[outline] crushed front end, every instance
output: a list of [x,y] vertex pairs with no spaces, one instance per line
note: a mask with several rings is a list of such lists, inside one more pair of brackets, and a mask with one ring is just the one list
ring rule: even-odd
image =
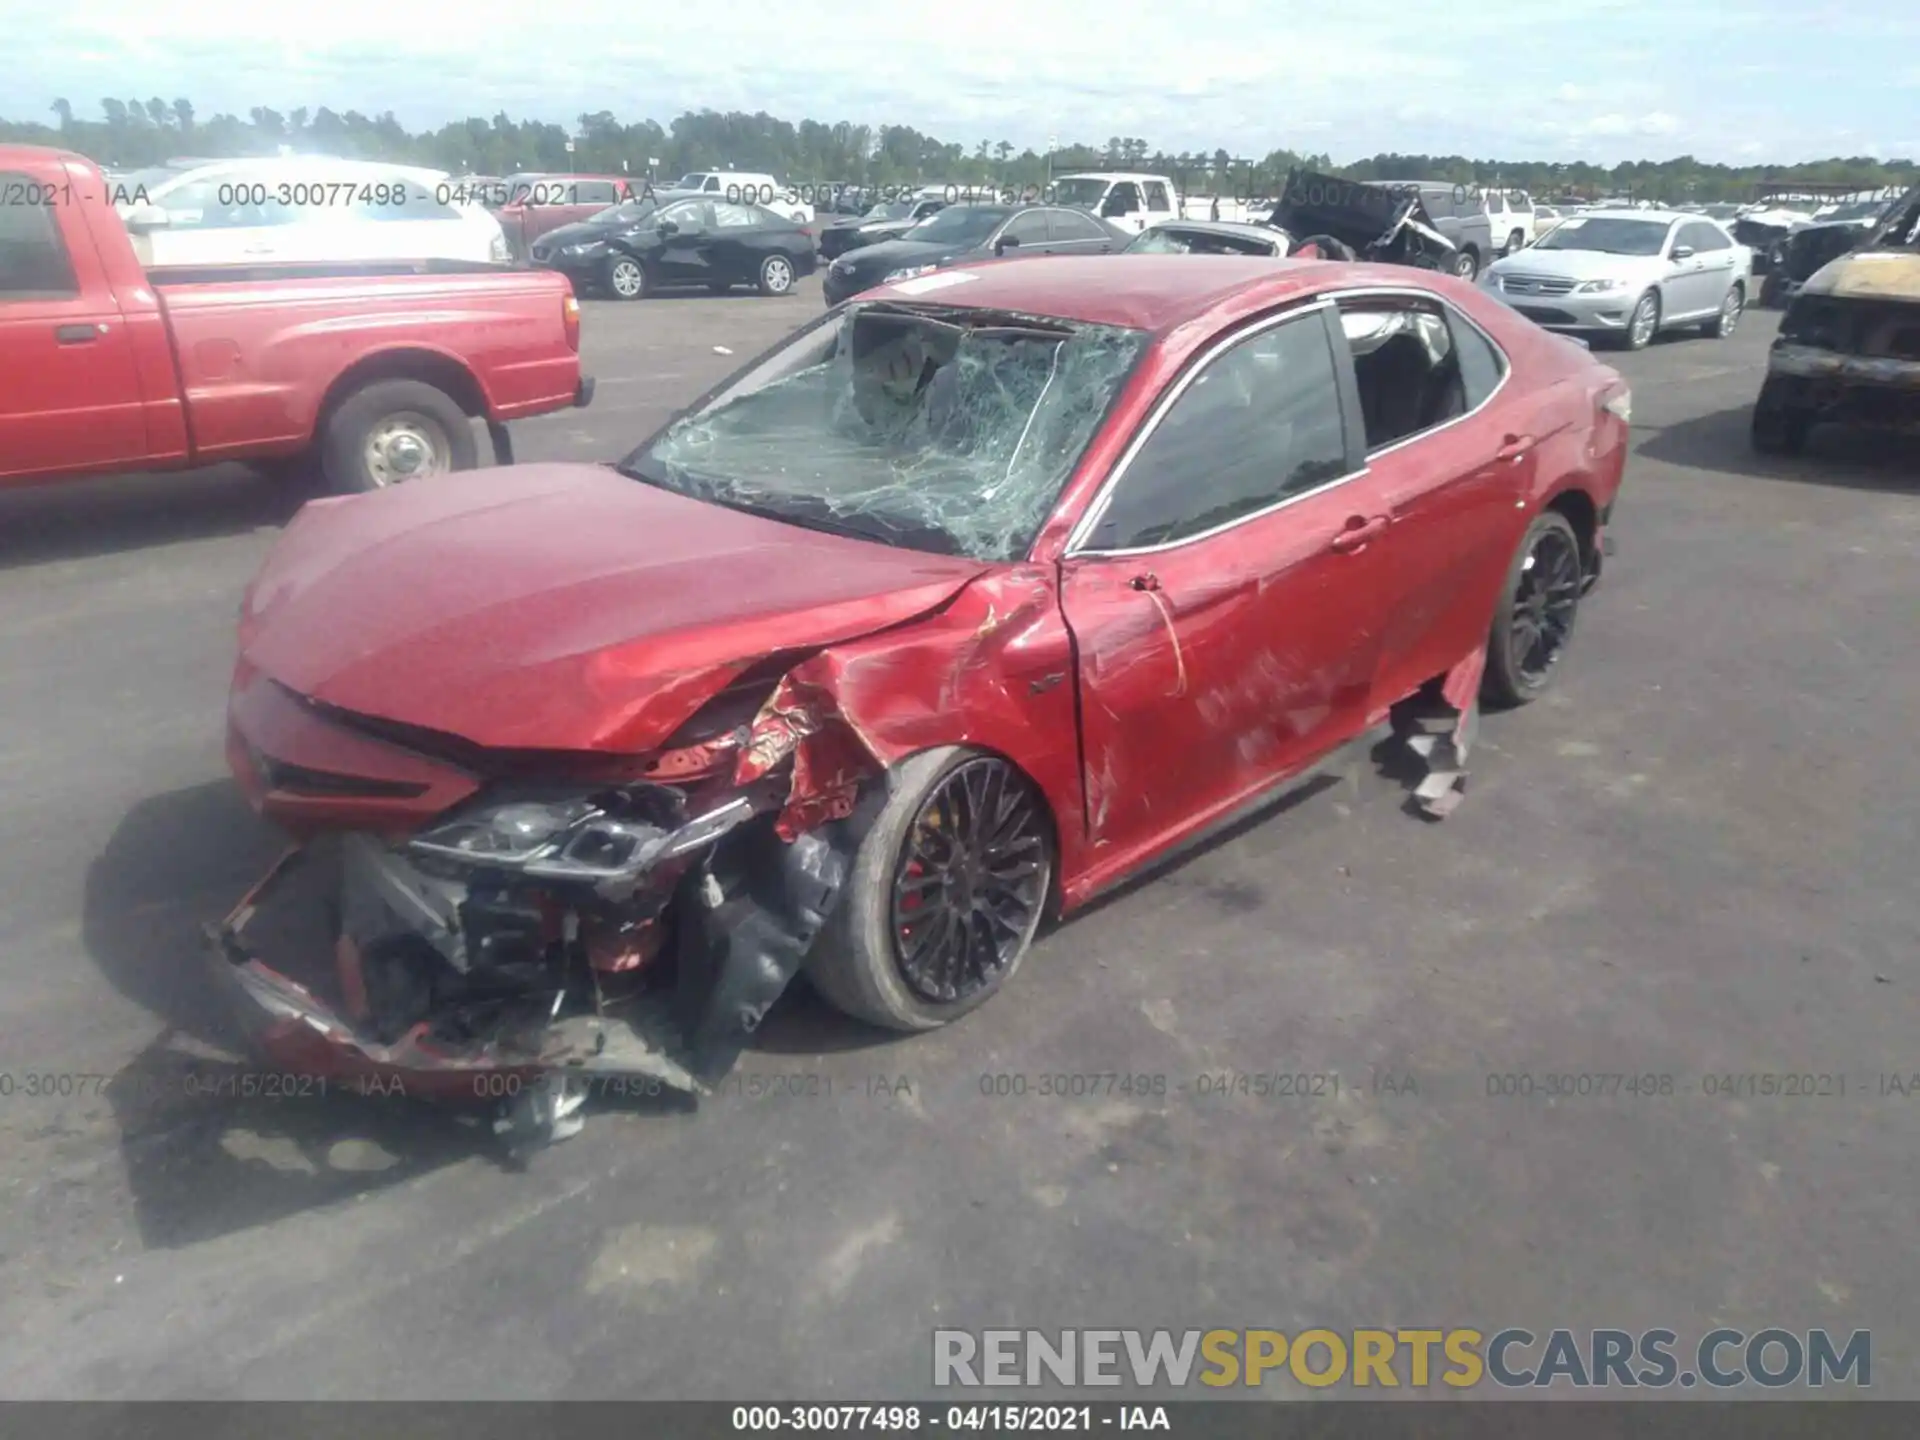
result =
[[236,688],[229,729],[229,763],[257,808],[295,833],[299,841],[222,922],[209,927],[215,971],[256,1051],[288,1070],[440,1100],[506,1101],[496,1125],[519,1144],[571,1135],[589,1094],[698,1095],[728,1067],[800,966],[840,892],[854,847],[853,818],[864,767],[838,762],[849,743],[764,673],[749,671],[657,753],[565,778],[524,773],[562,763],[516,756],[499,765],[367,718],[332,713],[256,675]]

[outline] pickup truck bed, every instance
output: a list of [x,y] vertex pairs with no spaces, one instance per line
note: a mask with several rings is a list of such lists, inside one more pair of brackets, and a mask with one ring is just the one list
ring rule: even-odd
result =
[[0,146],[0,456],[0,484],[31,483],[105,471],[179,468],[226,460],[271,460],[317,452],[335,489],[365,489],[436,469],[470,468],[478,460],[471,421],[486,421],[498,460],[511,460],[507,421],[588,402],[593,386],[579,371],[579,308],[563,275],[505,269],[468,273],[432,265],[339,266],[335,271],[144,273],[96,166],[78,156],[38,147]]

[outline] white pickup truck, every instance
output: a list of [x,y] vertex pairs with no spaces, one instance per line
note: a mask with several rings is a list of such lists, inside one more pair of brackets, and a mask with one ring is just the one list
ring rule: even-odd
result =
[[1052,202],[1089,211],[1110,223],[1137,234],[1158,223],[1184,218],[1178,189],[1169,177],[1127,172],[1087,172],[1057,177],[1050,185]]

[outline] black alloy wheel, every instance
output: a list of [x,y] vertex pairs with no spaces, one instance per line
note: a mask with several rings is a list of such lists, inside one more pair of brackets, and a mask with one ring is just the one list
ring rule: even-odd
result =
[[997,986],[1031,941],[1041,917],[1052,875],[1045,823],[1033,792],[1000,759],[985,756],[967,760],[944,775],[922,802],[900,847],[892,881],[891,926],[895,961],[902,979],[917,999],[942,1006],[964,1002]]
[[1508,636],[1510,667],[1524,689],[1543,689],[1565,647],[1575,620],[1583,575],[1577,539],[1567,527],[1545,527],[1536,532],[1518,578]]

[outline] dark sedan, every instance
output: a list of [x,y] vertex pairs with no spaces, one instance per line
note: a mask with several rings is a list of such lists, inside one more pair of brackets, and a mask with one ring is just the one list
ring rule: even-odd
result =
[[577,290],[601,289],[622,300],[638,300],[663,287],[703,284],[716,294],[740,284],[754,285],[765,295],[789,294],[798,278],[814,272],[814,246],[804,229],[761,206],[706,199],[684,199],[661,204],[649,197],[610,208],[586,221],[558,228],[541,237],[530,254],[534,265],[567,273]]
[[828,306],[876,286],[902,281],[958,263],[991,259],[1016,252],[1022,255],[1087,255],[1119,252],[1132,237],[1083,211],[1059,206],[980,205],[959,203],[950,205],[897,240],[865,246],[835,260],[827,270],[823,286]]
[[824,260],[830,260],[858,248],[898,238],[945,207],[947,202],[942,196],[924,196],[880,202],[856,217],[835,221],[822,229],[819,236],[819,255]]
[[1148,253],[1251,255],[1285,258],[1292,250],[1292,237],[1282,230],[1268,225],[1215,221],[1175,221],[1152,226],[1133,239],[1123,253],[1137,254]]

